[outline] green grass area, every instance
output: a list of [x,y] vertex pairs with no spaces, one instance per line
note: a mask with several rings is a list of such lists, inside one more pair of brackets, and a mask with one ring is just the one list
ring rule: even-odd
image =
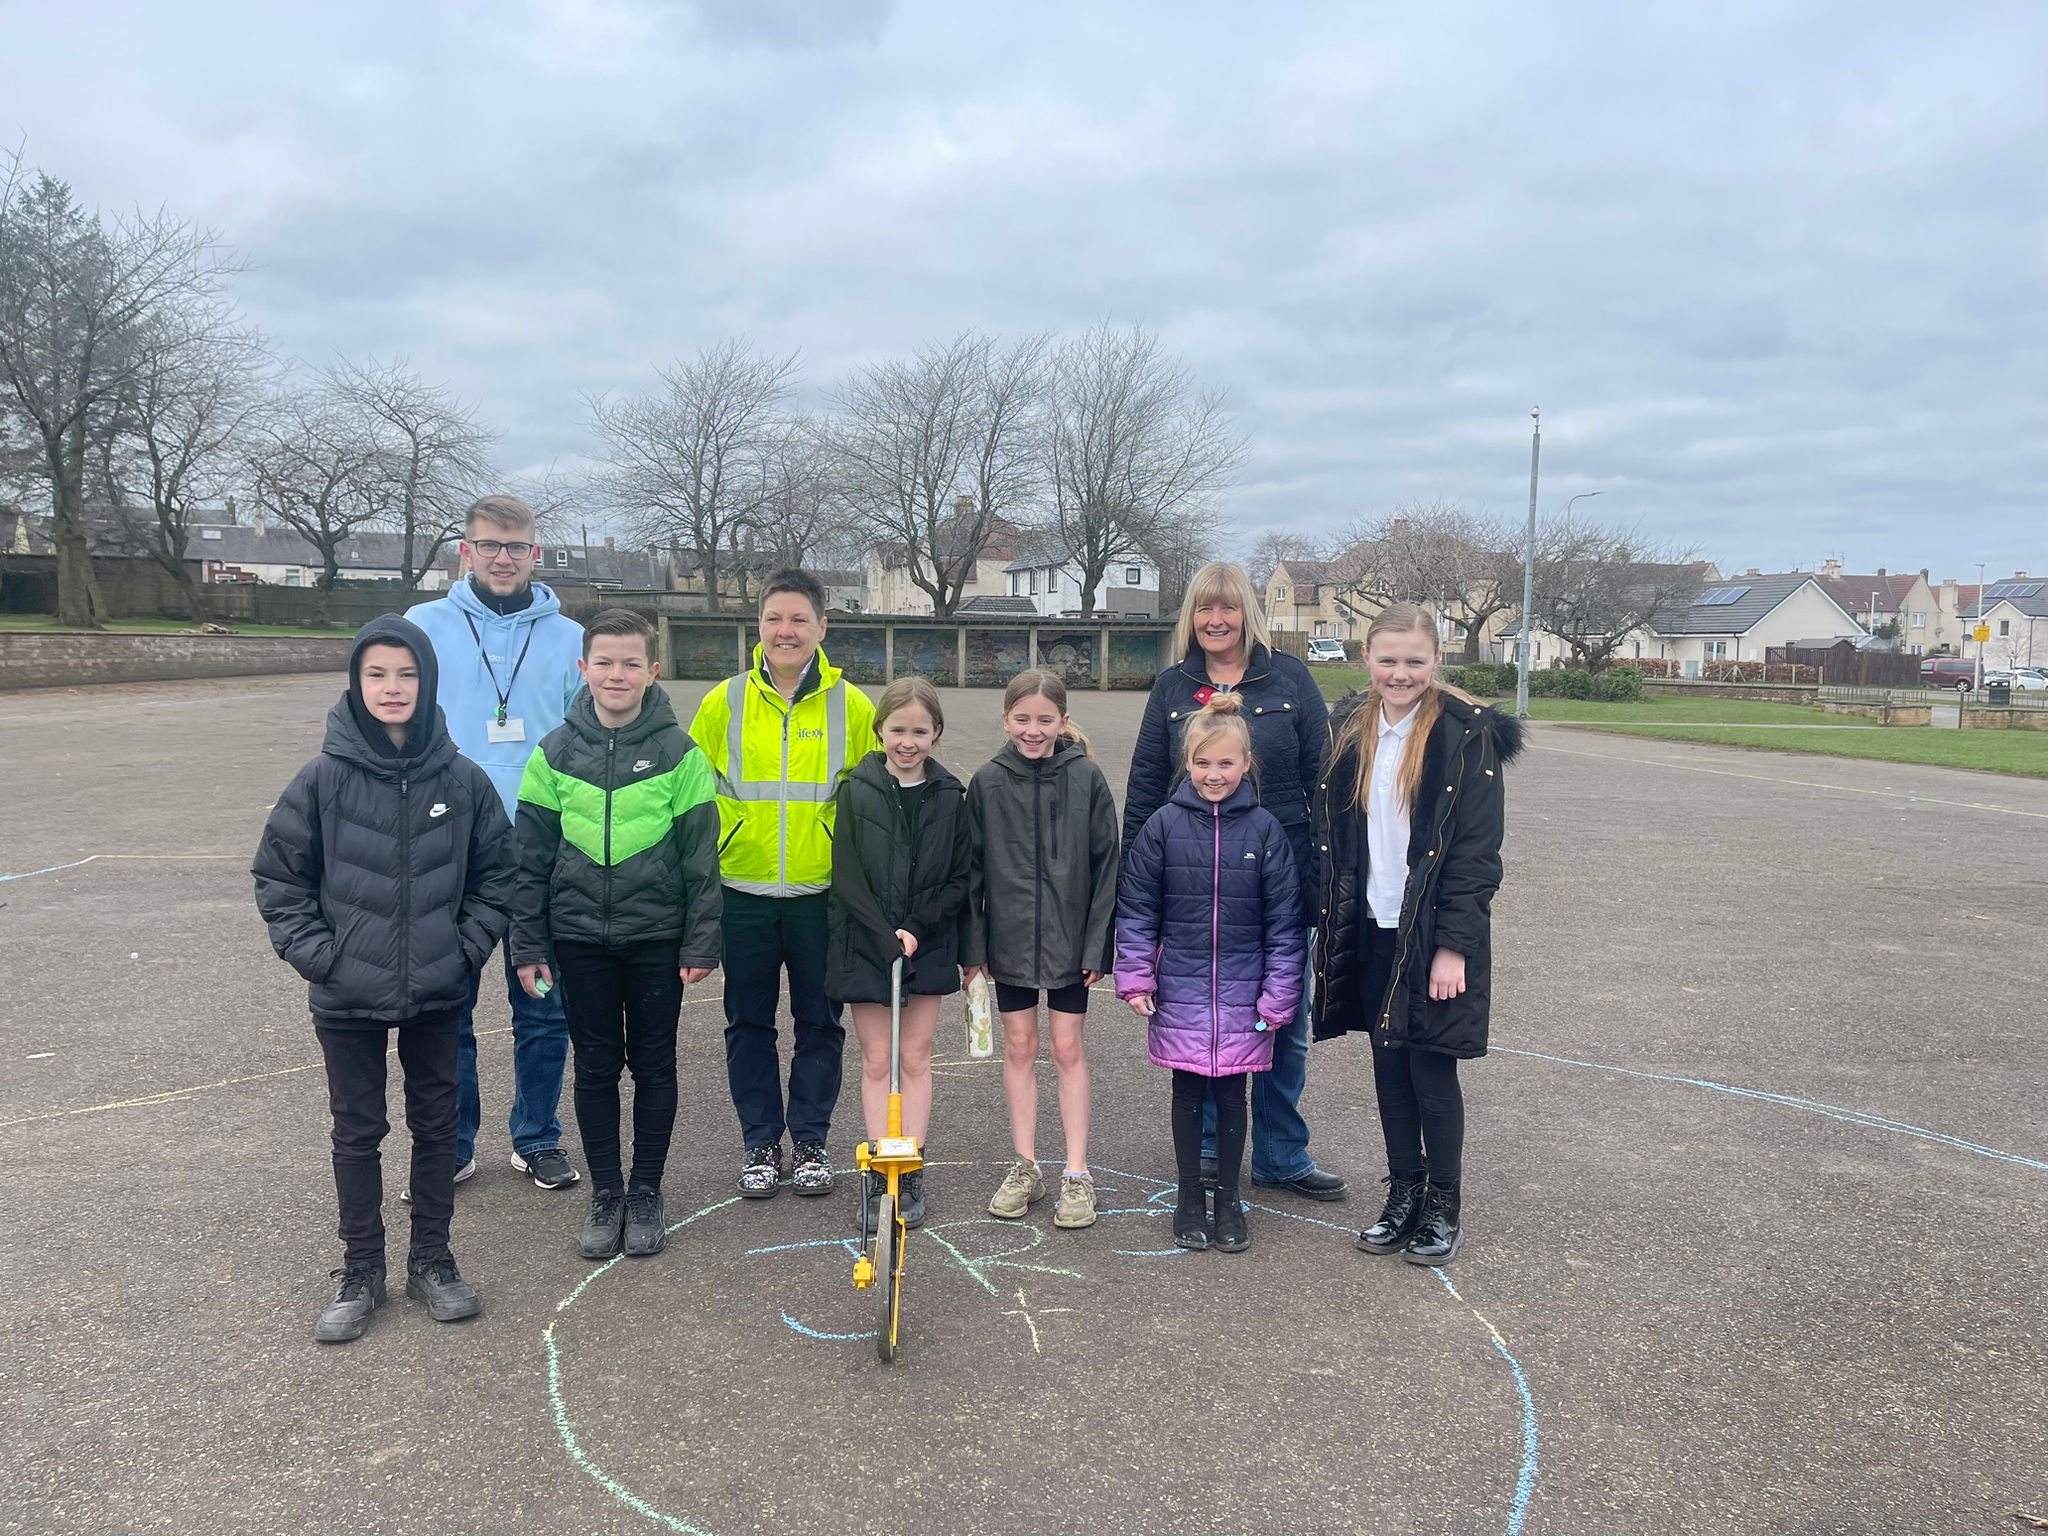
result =
[[[160,619],[125,619],[109,621],[102,632],[123,633],[177,633],[199,628],[193,621]],[[338,627],[325,630],[314,630],[301,627],[218,621],[238,634],[264,636],[347,636],[352,630]],[[61,625],[47,615],[0,614],[0,632],[83,632],[74,627]]]
[[[1812,707],[1772,701],[1658,695],[1627,704],[1555,698],[1531,698],[1531,717],[1540,721],[1620,723],[1661,723],[1717,725],[1850,725],[1870,723],[1854,717],[1830,715]],[[1363,667],[1329,665],[1312,669],[1327,698],[1336,698],[1368,681],[1368,671]],[[1512,698],[1492,701],[1512,710]]]
[[1618,724],[1611,726],[1587,726],[1604,734],[1712,744],[1793,753],[1940,766],[2048,778],[2048,730],[1963,730],[1899,726],[1870,730],[1743,729],[1739,727],[1665,727]]

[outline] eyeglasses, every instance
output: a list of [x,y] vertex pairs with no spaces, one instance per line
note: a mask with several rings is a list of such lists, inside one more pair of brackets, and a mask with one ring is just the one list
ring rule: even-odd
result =
[[486,560],[494,559],[502,552],[516,559],[526,559],[538,546],[529,542],[502,542],[494,540],[471,540],[471,549]]

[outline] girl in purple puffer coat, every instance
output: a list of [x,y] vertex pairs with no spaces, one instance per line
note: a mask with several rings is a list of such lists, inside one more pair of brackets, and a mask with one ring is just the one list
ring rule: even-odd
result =
[[[1297,874],[1286,834],[1246,781],[1252,765],[1250,733],[1236,693],[1217,694],[1183,728],[1181,782],[1126,849],[1118,894],[1116,989],[1137,1013],[1149,1019],[1149,1059],[1173,1070],[1172,1120],[1179,1186],[1173,1233],[1177,1246],[1239,1252],[1249,1245],[1249,1230],[1237,1192],[1246,1139],[1248,1074],[1272,1066],[1275,1030],[1290,1025],[1298,1008],[1306,958]],[[1216,1105],[1218,1167],[1214,1218],[1208,1216],[1200,1174],[1201,1136],[1205,1103]]]

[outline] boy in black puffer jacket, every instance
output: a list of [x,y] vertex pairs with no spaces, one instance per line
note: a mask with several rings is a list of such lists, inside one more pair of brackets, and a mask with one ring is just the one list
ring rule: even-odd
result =
[[[526,765],[518,806],[519,866],[512,951],[521,985],[538,997],[556,981],[546,960],[553,940],[573,1048],[575,1109],[594,1189],[578,1250],[587,1259],[653,1255],[665,1247],[666,1225],[661,1185],[678,1105],[676,1050],[683,987],[703,980],[720,961],[722,900],[715,782],[709,761],[681,727],[657,678],[653,624],[635,612],[613,609],[598,614],[586,628],[581,668],[587,686],[573,698],[566,722],[547,735]],[[619,1082],[629,1068],[634,1082],[633,1153],[630,1182],[621,1168]]]
[[448,1251],[455,1169],[458,1024],[470,1001],[472,979],[507,927],[513,872],[510,826],[486,773],[457,752],[438,707],[435,655],[423,631],[389,615],[363,626],[351,656],[349,688],[329,713],[322,752],[295,777],[273,807],[252,866],[257,901],[275,950],[310,983],[310,1004],[327,1071],[332,1118],[332,1155],[345,1253],[339,1288],[315,1329],[321,1343],[359,1338],[386,1292],[380,1144],[384,1134],[387,1032],[396,1027],[412,1150],[412,1213],[407,1288],[440,1322],[473,1316],[482,1306]]

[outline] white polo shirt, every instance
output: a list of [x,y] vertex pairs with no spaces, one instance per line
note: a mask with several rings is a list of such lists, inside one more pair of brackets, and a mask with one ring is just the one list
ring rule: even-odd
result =
[[1400,767],[1416,712],[1413,708],[1396,725],[1388,723],[1383,707],[1380,712],[1373,772],[1367,802],[1368,909],[1379,927],[1390,929],[1399,925],[1408,871],[1407,859],[1410,837],[1409,809],[1398,790]]

